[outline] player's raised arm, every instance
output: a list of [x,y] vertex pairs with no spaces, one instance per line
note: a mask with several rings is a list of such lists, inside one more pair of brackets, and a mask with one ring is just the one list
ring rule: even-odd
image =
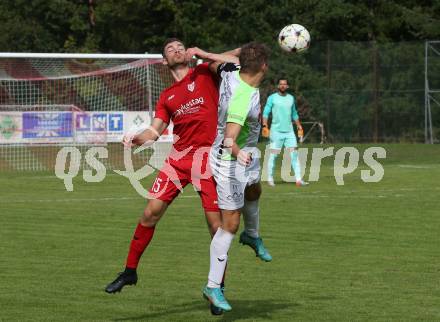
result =
[[239,57],[242,48],[238,48],[225,52],[219,54],[207,52],[197,47],[187,48],[186,54],[186,58],[189,62],[194,56],[210,61],[209,68],[212,73],[215,74],[217,73],[218,66],[223,63],[228,63],[239,64],[239,60],[238,55]]
[[207,52],[197,47],[191,47],[193,48],[188,48],[186,51],[186,57],[187,61],[191,60],[193,56],[197,56],[199,58],[207,60],[214,62],[224,63],[225,62],[235,63],[238,64],[239,62],[238,56],[240,52],[240,48],[239,48],[219,54]]
[[236,49],[229,51],[220,54],[220,58],[229,58],[226,60],[217,60],[213,61],[209,64],[209,68],[212,73],[214,74],[218,74],[218,69],[221,64],[226,63],[231,63],[237,65],[239,64],[239,60],[238,58],[240,54],[241,50],[241,48],[236,48]]

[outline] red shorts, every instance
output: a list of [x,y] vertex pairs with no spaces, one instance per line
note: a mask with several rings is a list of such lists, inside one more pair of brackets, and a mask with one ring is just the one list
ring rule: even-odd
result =
[[169,157],[166,161],[164,165],[158,174],[149,192],[150,198],[158,199],[170,204],[176,198],[186,185],[190,183],[195,187],[201,197],[202,205],[205,211],[218,212],[216,184],[211,172],[209,165],[209,153],[203,153],[203,155],[187,155],[177,161]]

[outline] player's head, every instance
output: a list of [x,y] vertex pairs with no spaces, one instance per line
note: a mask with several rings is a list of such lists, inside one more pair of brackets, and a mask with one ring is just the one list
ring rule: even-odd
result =
[[277,82],[277,87],[279,92],[283,94],[284,94],[289,87],[287,78],[283,77],[280,77]]
[[169,38],[164,41],[163,47],[163,51],[162,49],[164,59],[163,60],[163,64],[168,66],[169,68],[173,68],[178,65],[183,65],[187,64],[185,57],[186,50],[185,46],[183,42],[177,38]]
[[244,73],[255,74],[261,72],[265,73],[268,68],[268,61],[270,52],[267,46],[263,44],[256,42],[251,42],[246,44],[241,47],[241,51],[239,56],[240,66],[241,66],[240,71]]

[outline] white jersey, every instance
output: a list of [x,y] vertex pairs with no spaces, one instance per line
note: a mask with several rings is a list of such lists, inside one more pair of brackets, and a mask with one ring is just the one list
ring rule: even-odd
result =
[[[227,63],[219,66],[218,73],[221,78],[219,93],[219,103],[218,118],[217,135],[213,147],[215,151],[222,153],[221,148],[224,137],[226,125],[227,122],[236,123],[242,126],[240,133],[236,140],[237,145],[241,148],[256,147],[257,145],[261,127],[260,122],[261,110],[259,89],[251,86],[241,79],[239,73],[239,66],[234,64]],[[234,160],[233,156],[224,154],[220,157],[223,159]]]
[[[246,186],[254,184],[260,181],[260,170],[259,153],[254,154],[253,150],[256,150],[260,131],[260,101],[259,90],[247,84],[240,78],[238,66],[233,64],[223,64],[218,68],[218,73],[221,78],[221,82],[219,92],[219,102],[217,134],[210,157],[210,163],[213,174],[217,184],[218,203],[219,209],[236,210],[242,208],[244,204],[244,195]],[[253,153],[253,157],[250,165],[246,166],[242,165],[229,153],[222,147],[224,138],[226,123],[236,123],[241,125],[241,130],[236,140],[238,146]]]

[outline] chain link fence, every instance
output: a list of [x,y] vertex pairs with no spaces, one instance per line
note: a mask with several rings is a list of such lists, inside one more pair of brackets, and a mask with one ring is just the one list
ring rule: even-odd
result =
[[[281,52],[278,47],[273,48],[270,66],[270,73],[261,88],[263,104],[270,93],[276,90],[275,84],[280,75],[288,78],[291,91],[297,98],[297,104],[302,120],[307,121],[324,123],[326,142],[425,142],[425,79],[427,67],[430,88],[440,90],[440,45],[438,51],[432,50],[425,55],[425,42],[405,42],[380,44],[375,42],[343,42],[325,41],[312,43],[308,51],[303,54],[290,54]],[[432,101],[431,106],[434,143],[440,138],[440,106]],[[308,138],[313,142],[319,142],[321,138],[317,132]],[[432,96],[438,95],[437,101],[440,102],[440,93],[433,91]]]

